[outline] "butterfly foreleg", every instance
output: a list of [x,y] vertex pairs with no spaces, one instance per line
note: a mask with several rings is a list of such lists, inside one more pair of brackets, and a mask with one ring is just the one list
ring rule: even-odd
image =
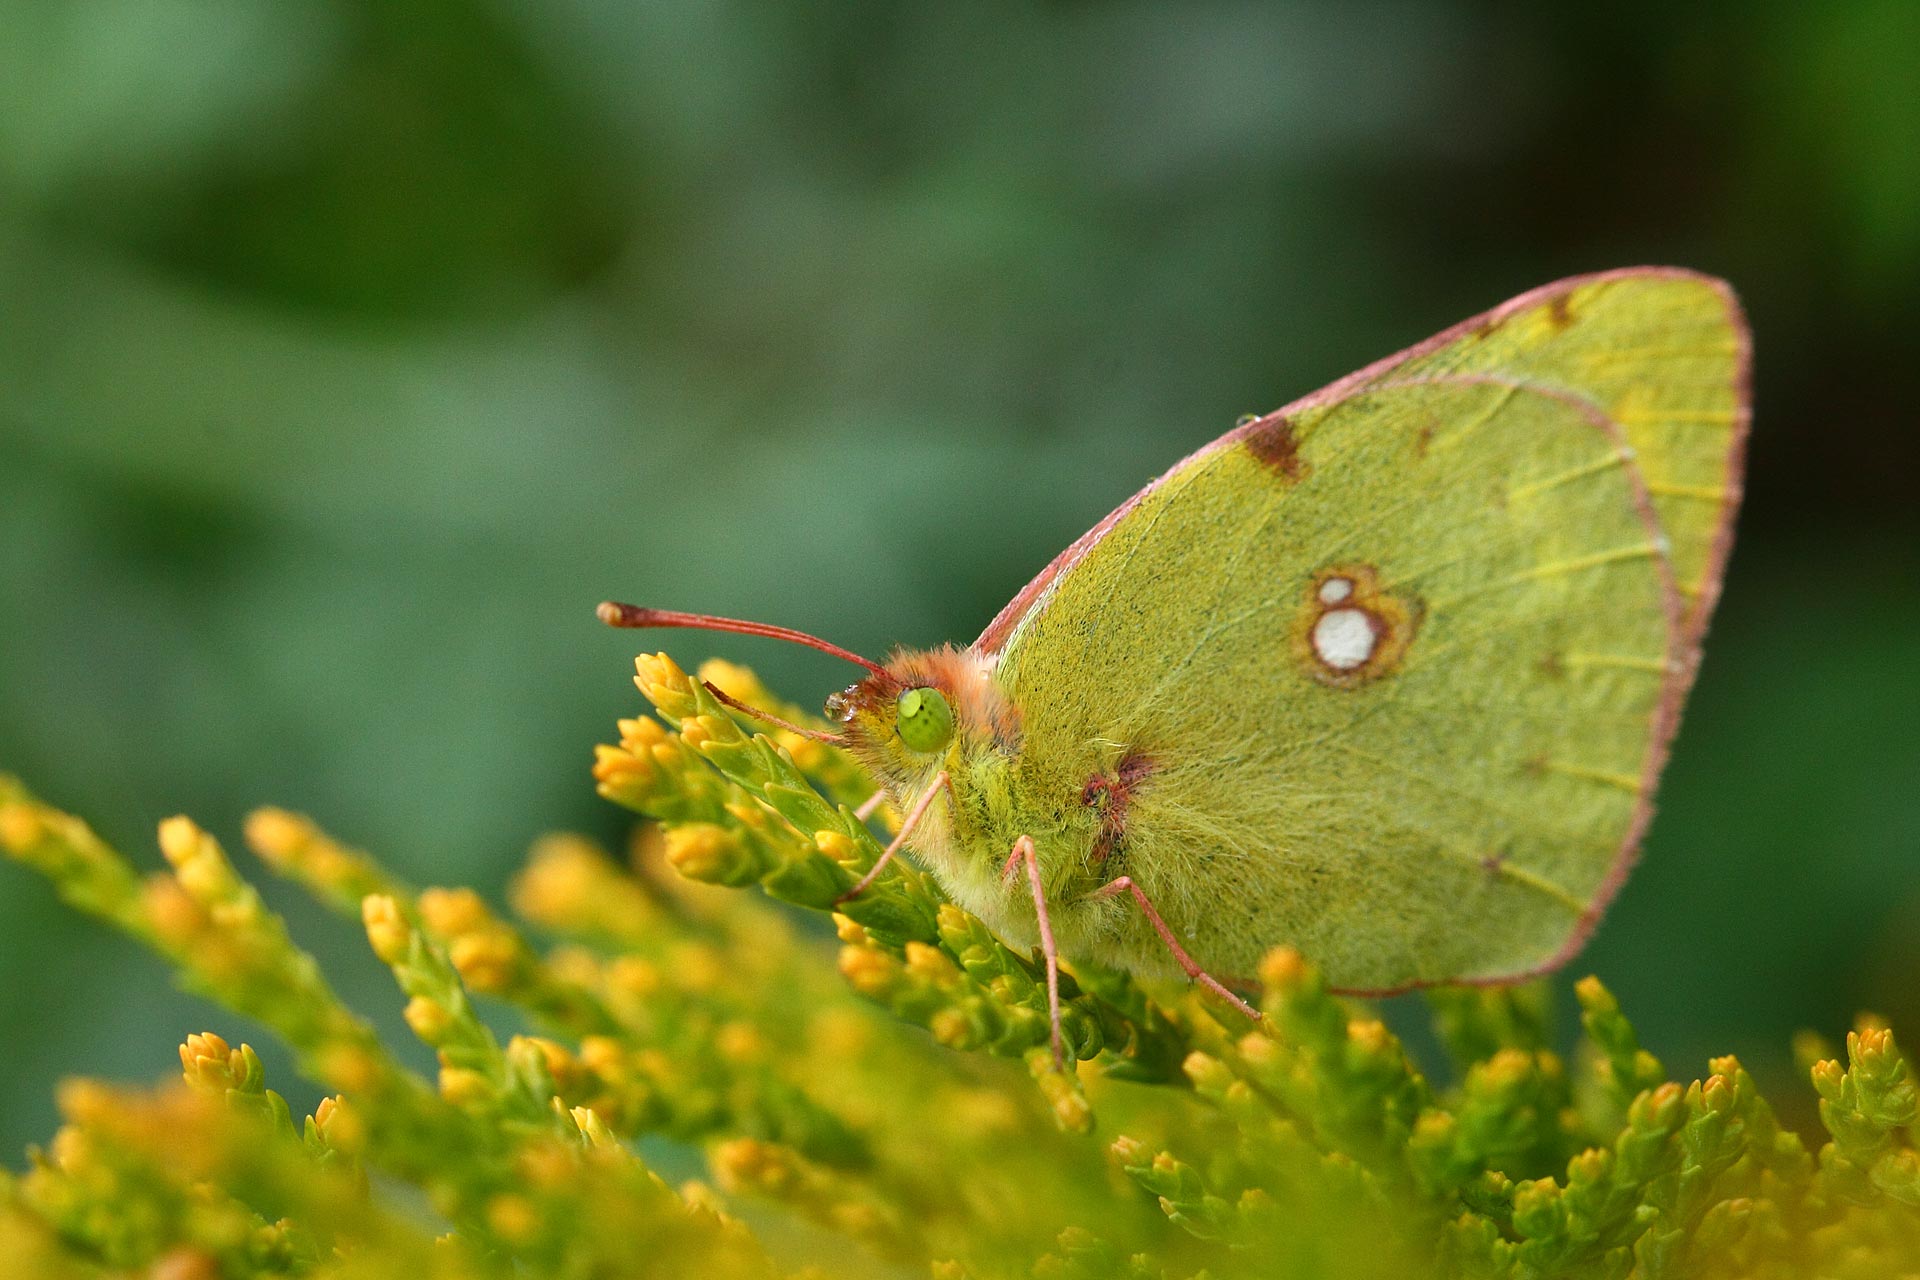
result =
[[1052,1055],[1056,1069],[1064,1070],[1066,1065],[1059,990],[1059,958],[1033,841],[1025,833],[1017,838],[1002,870],[1002,884],[1008,884],[1024,861],[1035,909],[1046,974]]
[[1201,968],[1185,949],[1144,892],[1129,876],[1123,875],[1093,891],[1082,900],[1093,901],[1129,894],[1183,971],[1192,979],[1217,994],[1251,1019],[1260,1020],[1261,1013]]
[[[898,853],[913,830],[921,820],[942,788],[951,788],[948,772],[942,770],[933,780],[907,813],[897,834],[874,864],[856,884],[833,901],[835,906],[858,896],[871,884]],[[877,801],[884,798],[883,790],[860,807],[856,814],[864,820],[871,812],[870,806],[877,808]]]

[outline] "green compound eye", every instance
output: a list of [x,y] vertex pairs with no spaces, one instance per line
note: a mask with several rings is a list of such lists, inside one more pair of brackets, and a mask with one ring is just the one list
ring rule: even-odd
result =
[[938,690],[930,687],[908,689],[900,695],[897,704],[897,727],[900,738],[910,749],[921,752],[933,752],[944,746],[952,736],[953,718],[948,702]]

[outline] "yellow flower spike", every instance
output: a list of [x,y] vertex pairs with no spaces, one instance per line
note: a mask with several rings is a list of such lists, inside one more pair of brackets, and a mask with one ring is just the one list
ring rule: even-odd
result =
[[382,1061],[361,1045],[342,1042],[327,1047],[317,1056],[317,1075],[324,1084],[337,1091],[350,1094],[361,1094],[371,1091],[386,1073]]
[[389,895],[375,894],[363,898],[361,910],[363,922],[371,948],[379,959],[390,966],[402,963],[407,957],[413,931],[403,916],[397,901]]
[[765,1060],[769,1052],[769,1046],[764,1035],[754,1023],[735,1019],[723,1025],[715,1035],[715,1047],[723,1057],[735,1064],[745,1064]]
[[696,677],[703,682],[713,684],[735,699],[755,705],[775,709],[771,704],[779,701],[765,686],[750,668],[721,659],[713,658],[705,661],[697,668]]
[[902,966],[893,956],[874,948],[861,946],[844,946],[839,953],[838,970],[856,992],[871,999],[883,1000],[897,988],[902,972]]
[[1260,963],[1258,975],[1263,986],[1269,991],[1278,994],[1287,994],[1298,990],[1307,979],[1308,971],[1304,958],[1298,950],[1288,945],[1271,950]]
[[1602,984],[1596,975],[1588,975],[1576,981],[1575,992],[1582,1006],[1590,1011],[1611,1014],[1619,1013],[1618,999]]
[[62,1081],[56,1088],[55,1095],[57,1108],[62,1116],[71,1123],[84,1128],[111,1123],[119,1106],[111,1089],[100,1081],[81,1078]]
[[490,930],[454,937],[448,945],[448,958],[464,983],[473,991],[488,994],[502,993],[512,988],[520,972],[521,955],[512,938]]
[[422,921],[430,931],[444,938],[452,938],[481,929],[493,922],[492,914],[478,894],[470,888],[453,888],[431,887],[422,891],[418,898],[418,907]]
[[872,1239],[882,1234],[887,1226],[884,1217],[872,1204],[858,1201],[833,1204],[828,1207],[828,1222],[833,1228],[857,1239]]
[[1350,1042],[1363,1052],[1372,1055],[1388,1052],[1392,1047],[1393,1039],[1385,1024],[1377,1019],[1357,1019],[1348,1022],[1347,1035]]
[[509,1042],[507,1052],[510,1057],[519,1054],[536,1054],[561,1095],[574,1093],[581,1083],[584,1071],[581,1059],[559,1042],[541,1037],[516,1034]]
[[643,927],[661,916],[660,904],[634,879],[621,873],[614,861],[595,844],[577,835],[558,834],[543,836],[534,842],[525,865],[510,885],[509,898],[514,910],[525,918],[552,928],[583,932],[612,933]]
[[950,1048],[961,1049],[973,1047],[978,1039],[969,1020],[963,1012],[956,1008],[949,1007],[935,1011],[928,1020],[928,1030],[936,1042]]
[[243,836],[250,848],[265,862],[277,869],[285,869],[302,861],[308,850],[319,837],[318,828],[309,818],[277,807],[261,807],[248,814],[243,824]]
[[836,912],[831,916],[838,937],[841,942],[851,945],[863,946],[869,944],[870,936],[863,926],[843,914]]
[[577,1106],[570,1109],[569,1115],[580,1133],[592,1148],[610,1151],[625,1151],[624,1146],[595,1109],[589,1106]]
[[823,855],[843,865],[858,861],[858,847],[852,839],[842,832],[831,830],[821,830],[813,834],[814,845]]
[[1503,1089],[1519,1085],[1531,1075],[1534,1064],[1533,1055],[1516,1048],[1503,1048],[1475,1069],[1488,1087],[1495,1089]]
[[1093,1128],[1093,1113],[1075,1071],[1071,1069],[1064,1071],[1055,1068],[1049,1047],[1041,1046],[1027,1052],[1027,1065],[1043,1096],[1053,1112],[1056,1122],[1063,1132],[1088,1134]]
[[590,1035],[581,1040],[577,1055],[582,1068],[595,1078],[606,1081],[618,1081],[626,1074],[628,1055],[625,1046],[612,1036]]
[[636,674],[635,683],[644,697],[663,714],[677,720],[695,710],[696,704],[689,677],[666,653],[640,654],[635,659]]
[[943,987],[952,986],[962,978],[961,972],[945,952],[936,947],[910,940],[904,947],[907,973],[913,977]]
[[46,829],[35,806],[22,802],[7,802],[0,805],[0,847],[4,847],[9,854],[19,856],[40,842],[45,834]]
[[[579,1166],[576,1149],[567,1143],[551,1138],[542,1138],[530,1142],[515,1155],[514,1168],[529,1188],[538,1192],[560,1191],[572,1180]],[[580,1113],[587,1109],[576,1107],[570,1113],[571,1122],[584,1134],[585,1126],[581,1124]]]
[[674,733],[656,719],[642,716],[631,720],[620,720],[618,726],[622,732],[621,745],[634,754],[664,767],[676,768],[686,764],[689,759],[684,752],[683,745]]
[[217,1257],[195,1246],[181,1245],[168,1250],[165,1254],[155,1259],[145,1274],[149,1280],[220,1280],[224,1270]]
[[541,1220],[538,1210],[530,1198],[517,1193],[503,1192],[491,1197],[486,1208],[486,1218],[489,1228],[507,1244],[518,1247],[524,1247],[536,1238],[541,1228]]
[[1182,1064],[1182,1072],[1201,1094],[1215,1096],[1225,1092],[1232,1085],[1234,1078],[1230,1067],[1218,1057],[1201,1051],[1195,1051],[1187,1055]]
[[796,767],[811,774],[822,768],[829,756],[828,746],[815,740],[806,738],[787,730],[779,730],[773,735],[776,743],[793,761]]
[[734,736],[721,727],[719,716],[696,715],[689,717],[680,724],[680,738],[693,751],[698,752],[707,744],[714,741],[727,742]]
[[657,783],[657,770],[652,760],[644,755],[636,755],[621,748],[602,744],[596,746],[591,774],[598,793],[604,798],[628,808],[644,808]]
[[708,1183],[699,1179],[687,1179],[678,1186],[677,1193],[690,1209],[716,1216],[725,1216],[725,1207],[716,1189]]
[[312,1117],[315,1130],[327,1147],[349,1156],[358,1156],[365,1151],[367,1139],[366,1124],[358,1109],[348,1104],[343,1097],[336,1095],[321,1099]]
[[1279,1043],[1271,1036],[1258,1031],[1250,1031],[1242,1036],[1237,1043],[1238,1050],[1244,1060],[1252,1067],[1263,1072],[1274,1066],[1281,1060],[1283,1051]]
[[444,1042],[453,1026],[453,1016],[443,1003],[428,996],[420,995],[410,999],[403,1011],[403,1016],[409,1027],[417,1037],[430,1046],[438,1046]]
[[207,933],[214,923],[205,910],[172,876],[154,875],[140,885],[140,915],[161,945],[176,954],[193,945]]
[[369,893],[398,892],[391,878],[368,854],[335,841],[307,816],[276,807],[263,807],[247,815],[242,836],[258,858],[282,874],[293,877],[337,905],[357,902]]
[[456,1106],[471,1107],[489,1103],[495,1097],[492,1085],[482,1072],[468,1068],[442,1065],[438,1078],[439,1092],[446,1101]]
[[718,825],[709,823],[688,823],[669,828],[665,833],[665,860],[680,874],[690,879],[707,883],[744,883],[753,879],[756,868],[746,856],[742,843],[733,833]]
[[562,944],[549,952],[546,958],[546,965],[553,978],[561,983],[589,989],[600,987],[605,979],[606,967],[597,955],[583,947]]
[[651,960],[631,955],[622,955],[614,958],[607,967],[607,979],[609,986],[618,992],[644,1000],[662,990],[666,980],[659,966]]
[[212,837],[184,815],[177,815],[161,821],[158,830],[159,845],[182,887],[197,901],[205,905],[230,902],[241,890],[241,883]]
[[189,1085],[213,1091],[223,1091],[237,1087],[245,1081],[246,1073],[242,1051],[231,1048],[225,1040],[214,1032],[192,1033],[179,1048],[183,1077]]
[[47,1157],[53,1166],[71,1175],[82,1175],[97,1158],[92,1142],[82,1130],[70,1124],[57,1129],[47,1149]]
[[1598,1147],[1587,1149],[1571,1158],[1568,1164],[1568,1183],[1570,1187],[1582,1183],[1598,1183],[1609,1171],[1613,1162],[1612,1152]]

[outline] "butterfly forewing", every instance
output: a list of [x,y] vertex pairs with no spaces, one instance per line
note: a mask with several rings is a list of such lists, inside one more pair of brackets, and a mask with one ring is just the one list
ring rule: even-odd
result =
[[[1223,438],[1170,471],[1034,584],[1019,614],[999,623],[1000,679],[1023,712],[1022,769],[1093,756],[1137,762],[1124,836],[1097,875],[1132,874],[1213,971],[1246,976],[1268,946],[1296,943],[1342,988],[1373,989],[1524,974],[1562,959],[1612,893],[1643,827],[1723,554],[1743,421],[1744,334],[1721,286],[1664,271],[1552,286]],[[1115,936],[1111,958],[1138,953],[1151,940]],[[1024,779],[1033,795],[1061,788],[1060,778]]]

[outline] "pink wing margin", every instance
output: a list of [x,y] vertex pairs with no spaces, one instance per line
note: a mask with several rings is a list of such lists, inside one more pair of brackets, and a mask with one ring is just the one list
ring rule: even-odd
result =
[[[1696,280],[1720,293],[1729,314],[1737,343],[1735,378],[1736,416],[1728,447],[1728,497],[1723,504],[1706,577],[1681,632],[1686,650],[1696,647],[1719,595],[1730,550],[1743,477],[1745,447],[1751,416],[1751,336],[1736,296],[1723,280],[1684,268],[1640,266],[1567,277],[1526,292],[1490,310],[1460,322],[1419,343],[1370,364],[1268,414],[1243,423],[1174,464],[1066,548],[1008,602],[973,643],[973,649],[984,654],[998,654],[1048,588],[1061,575],[1083,558],[1119,521],[1165,481],[1191,463],[1234,444],[1274,420],[1339,401],[1403,363],[1422,357],[1475,331],[1499,323],[1513,315],[1546,304],[1580,287],[1614,280],[1663,278]],[[1675,694],[1675,702],[1685,694],[1685,684]]]

